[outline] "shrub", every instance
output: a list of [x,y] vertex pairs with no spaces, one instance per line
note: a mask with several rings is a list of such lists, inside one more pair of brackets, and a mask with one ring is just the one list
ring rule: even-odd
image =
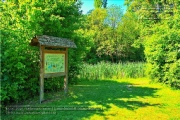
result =
[[[38,94],[39,88],[39,51],[38,47],[31,47],[29,44],[31,39],[36,35],[43,35],[43,34],[60,37],[65,37],[70,39],[77,40],[75,42],[77,45],[77,51],[81,51],[79,49],[83,51],[80,43],[83,39],[80,34],[73,32],[79,29],[81,20],[79,20],[81,17],[81,12],[79,12],[79,3],[69,2],[65,1],[52,1],[46,2],[34,1],[30,2],[26,1],[17,2],[19,1],[4,2],[0,2],[1,6],[1,16],[2,14],[1,23],[2,23],[0,28],[1,30],[1,58],[2,67],[1,71],[2,77],[1,85],[2,85],[0,93],[1,93],[1,101],[2,105],[7,105],[13,102],[18,102],[32,97],[33,96]],[[45,79],[45,91],[49,91],[62,89],[63,85],[63,80],[60,78],[55,78],[51,79]],[[69,54],[70,63],[73,58],[73,62],[68,65],[75,68],[72,70],[76,70],[78,68],[73,66],[81,60],[76,57],[81,58],[82,52],[78,52],[78,56],[71,54]],[[70,71],[71,79],[76,75]],[[69,52],[73,54],[73,49]]]
[[180,43],[180,25],[179,27],[180,21],[176,16],[176,14],[172,20],[163,21],[163,23],[159,23],[153,26],[150,30],[152,34],[148,36],[147,36],[146,40],[145,49],[145,54],[147,59],[148,65],[148,73],[150,77],[154,80],[167,84],[168,84],[173,87],[180,88]]

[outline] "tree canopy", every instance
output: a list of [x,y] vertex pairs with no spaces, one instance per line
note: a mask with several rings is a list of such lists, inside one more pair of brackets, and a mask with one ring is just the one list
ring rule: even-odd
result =
[[[26,99],[31,95],[38,93],[39,84],[38,80],[39,76],[39,50],[35,47],[29,46],[30,41],[34,36],[39,35],[48,35],[52,36],[68,38],[74,40],[77,46],[77,50],[69,50],[69,63],[70,72],[69,76],[71,76],[70,83],[76,82],[73,79],[78,72],[78,67],[82,60],[84,53],[87,49],[85,44],[88,44],[88,36],[83,36],[83,24],[84,19],[80,10],[81,2],[76,2],[63,0],[55,1],[13,1],[9,1],[1,2],[1,29],[1,52],[2,60],[1,58],[2,66],[2,81],[1,98],[2,104],[7,104],[12,101],[18,101]],[[45,82],[45,90],[57,90],[62,88],[62,84],[63,80],[57,80],[56,77]],[[81,42],[86,40],[87,43]]]
[[[1,98],[2,104],[7,104],[11,102],[15,102],[27,99],[31,95],[37,94],[39,84],[38,80],[39,74],[39,50],[35,47],[29,46],[30,40],[37,35],[46,35],[58,37],[68,38],[73,40],[77,46],[77,49],[69,49],[69,73],[70,83],[74,84],[77,83],[78,72],[82,63],[85,62],[93,64],[102,61],[106,61],[115,63],[122,62],[127,62],[142,61],[147,62],[147,74],[154,80],[162,82],[174,87],[180,88],[180,2],[172,0],[157,0],[153,1],[147,0],[125,0],[125,4],[127,5],[127,10],[124,14],[121,6],[113,5],[107,7],[107,0],[95,0],[94,3],[95,9],[85,15],[82,14],[81,7],[82,2],[75,0],[55,0],[51,1],[47,0],[43,1],[37,0],[28,1],[18,0],[0,1],[1,9],[1,28],[1,63],[2,67],[1,71],[2,77],[2,81]],[[46,80],[45,85],[46,91],[55,91],[62,88],[63,79],[59,80],[53,78]]]
[[129,5],[129,6],[128,10],[135,13],[138,17],[139,23],[141,27],[140,36],[139,42],[145,47],[145,54],[147,62],[147,72],[150,77],[154,80],[156,80],[170,85],[174,87],[179,88],[180,86],[180,69],[179,65],[180,57],[180,35],[179,27],[180,21],[179,22],[180,12],[180,2],[171,0],[165,1],[167,0],[161,1],[141,1],[137,0],[131,1],[126,0],[126,4]]

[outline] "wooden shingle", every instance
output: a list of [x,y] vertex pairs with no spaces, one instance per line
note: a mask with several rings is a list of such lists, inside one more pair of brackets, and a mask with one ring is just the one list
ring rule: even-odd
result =
[[53,36],[41,35],[43,36],[37,36],[31,40],[31,41],[30,45],[35,46],[41,45],[46,46],[62,47],[73,48],[77,48],[76,44],[72,41],[66,38],[55,37]]

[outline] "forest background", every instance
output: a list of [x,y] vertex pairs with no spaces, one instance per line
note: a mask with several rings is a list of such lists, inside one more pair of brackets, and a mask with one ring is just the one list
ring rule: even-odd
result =
[[[82,1],[70,0],[56,0],[50,1],[30,0],[9,0],[9,1],[0,1],[1,11],[1,76],[1,101],[2,105],[6,105],[12,102],[18,102],[29,98],[39,93],[39,49],[29,45],[31,39],[36,35],[47,35],[72,39],[77,46],[77,49],[69,49],[69,83],[76,84],[79,80],[78,76],[82,69],[82,63],[89,64],[107,63],[115,63],[113,64],[132,62],[142,62],[147,65],[144,67],[147,74],[152,80],[164,83],[172,87],[179,89],[180,87],[180,0],[156,0],[152,1],[148,0],[125,0],[125,5],[127,6],[127,10],[124,15],[121,6],[111,5],[113,6],[106,7],[108,1],[95,0],[95,8],[84,15],[81,10]],[[45,81],[45,91],[57,91],[63,89],[63,79],[59,81],[59,78],[51,78]]]

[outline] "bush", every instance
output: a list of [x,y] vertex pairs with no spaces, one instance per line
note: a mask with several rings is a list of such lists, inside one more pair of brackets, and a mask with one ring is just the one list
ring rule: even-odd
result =
[[145,47],[145,52],[148,64],[148,73],[150,77],[154,80],[167,84],[168,84],[173,87],[180,88],[180,43],[180,28],[179,23],[180,25],[180,20],[175,17],[177,15],[174,15],[174,19],[165,21],[162,22],[164,23],[159,23],[153,26],[150,30],[152,34],[147,37]]
[[[76,40],[77,49],[73,51],[80,51],[79,49],[83,50],[83,46],[79,43],[84,39],[77,33],[74,32],[79,29],[81,20],[78,20],[81,18],[81,14],[79,11],[80,4],[73,2],[69,2],[65,1],[49,1],[49,3],[42,2],[38,1],[31,1],[33,2],[23,1],[19,2],[17,1],[5,2],[1,2],[1,15],[2,13],[1,24],[0,30],[1,29],[1,58],[2,67],[1,71],[2,77],[1,85],[2,85],[0,93],[1,93],[1,101],[2,105],[7,105],[13,102],[18,102],[32,97],[33,96],[38,94],[39,88],[39,51],[38,47],[31,47],[29,44],[31,39],[36,35],[43,35],[43,34],[60,37],[65,37],[71,39]],[[45,91],[55,91],[63,88],[63,80],[60,78],[55,78],[51,79],[45,79]],[[78,52],[79,56],[69,54],[69,59],[71,63],[73,58],[73,62],[68,65],[72,67],[77,63],[78,64],[80,60],[77,57],[81,58],[82,52]],[[71,74],[72,72],[70,70],[71,79],[77,74]],[[73,71],[76,71],[77,67],[74,67]],[[73,49],[69,52],[72,53]]]

